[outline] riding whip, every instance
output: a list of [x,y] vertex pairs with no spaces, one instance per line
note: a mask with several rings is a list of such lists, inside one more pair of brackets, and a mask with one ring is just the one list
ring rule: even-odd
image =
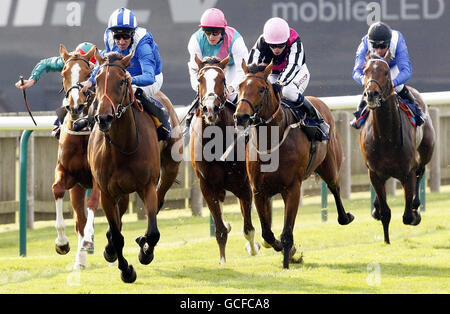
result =
[[[35,121],[31,112],[31,110],[28,103],[25,90],[22,90],[25,104],[29,114],[35,125],[37,126],[37,123]],[[20,81],[21,79],[21,83],[22,87],[24,85],[24,81],[23,76],[19,76]]]

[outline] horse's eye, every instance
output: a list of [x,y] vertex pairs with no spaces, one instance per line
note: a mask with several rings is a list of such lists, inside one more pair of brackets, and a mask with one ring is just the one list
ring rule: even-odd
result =
[[265,89],[266,88],[262,87],[259,89],[259,93],[262,94],[264,93]]
[[385,71],[384,75],[387,77],[389,73],[389,71]]

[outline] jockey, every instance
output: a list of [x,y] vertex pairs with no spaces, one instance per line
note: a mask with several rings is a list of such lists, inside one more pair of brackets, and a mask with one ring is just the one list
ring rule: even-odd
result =
[[[389,49],[391,56],[389,64],[391,77],[396,93],[403,99],[408,100],[411,104],[415,104],[420,113],[420,109],[415,103],[414,97],[411,94],[405,84],[412,77],[412,66],[410,61],[406,42],[403,36],[399,31],[393,30],[385,23],[381,22],[373,23],[369,28],[367,33],[362,39],[360,44],[357,49],[355,63],[353,70],[353,79],[362,85],[364,78],[363,70],[365,66],[366,59],[366,55],[370,53],[375,53],[383,58]],[[355,118],[349,123],[353,127],[359,130],[360,126],[357,121],[366,105],[365,99],[362,99],[355,113]],[[416,119],[417,125],[423,124],[423,117],[419,114],[418,119]]]
[[[36,84],[41,77],[45,74],[49,72],[60,72],[63,70],[65,63],[61,56],[56,56],[44,59],[43,59],[38,62],[31,73],[29,79],[25,80],[23,86],[21,80],[15,83],[15,86],[20,89],[25,90],[30,87]],[[53,130],[52,131],[52,135],[59,139],[60,131],[60,123],[64,122],[63,121],[66,113],[65,109],[64,112],[57,110],[57,114],[59,118],[55,121]],[[89,42],[83,42],[76,47],[74,51],[84,55],[93,47],[93,44]],[[90,66],[92,70],[96,62],[95,55],[90,60]]]
[[[118,52],[125,56],[131,53],[133,54],[130,65],[127,69],[127,74],[131,79],[131,83],[137,99],[141,102],[145,109],[157,118],[162,123],[157,129],[159,139],[164,140],[170,137],[171,129],[168,111],[163,105],[156,101],[151,97],[160,90],[163,82],[162,64],[158,48],[152,34],[146,29],[138,26],[137,20],[133,12],[126,8],[121,8],[114,11],[109,18],[108,27],[105,31],[104,38],[106,48],[102,55],[109,52],[114,51]],[[82,92],[95,84],[95,77],[100,68],[98,65],[94,70],[89,80],[82,82],[83,86]]]
[[283,97],[289,101],[294,102],[296,107],[304,106],[308,115],[317,123],[317,130],[319,131],[316,136],[318,140],[328,139],[329,126],[323,119],[321,115],[303,94],[310,80],[310,74],[305,61],[305,54],[303,44],[298,34],[294,29],[290,28],[288,24],[284,19],[277,17],[273,17],[266,21],[264,26],[263,33],[257,40],[250,52],[248,64],[255,63],[259,64],[262,63],[268,64],[273,60],[273,67],[272,72],[268,79],[274,86],[275,91],[281,91]]
[[223,59],[230,55],[230,60],[224,72],[225,73],[227,88],[227,99],[231,102],[235,102],[237,97],[238,89],[239,84],[245,75],[242,66],[242,60],[246,60],[248,56],[248,50],[240,33],[232,27],[228,26],[224,13],[220,10],[216,8],[209,8],[201,16],[199,28],[190,38],[188,45],[188,49],[190,57],[188,64],[191,86],[197,95],[188,114],[184,131],[185,141],[189,140],[189,130],[195,109],[198,104],[198,66],[195,60],[195,55],[200,59],[213,56]]

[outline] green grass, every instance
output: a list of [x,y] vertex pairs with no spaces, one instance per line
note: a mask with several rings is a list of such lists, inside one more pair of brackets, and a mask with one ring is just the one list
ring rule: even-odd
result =
[[[146,266],[140,264],[137,257],[139,249],[133,238],[143,234],[146,228],[146,221],[137,221],[134,215],[126,215],[123,230],[125,244],[124,253],[129,263],[135,267],[138,279],[132,284],[122,283],[117,266],[108,266],[103,257],[103,249],[106,243],[105,233],[107,226],[105,218],[97,218],[95,228],[95,254],[87,256],[87,268],[80,272],[72,270],[77,242],[72,220],[66,220],[67,226],[66,230],[72,249],[70,253],[64,256],[57,255],[54,249],[55,230],[52,222],[36,222],[34,231],[29,229],[27,239],[27,257],[18,257],[18,225],[0,226],[0,293],[192,293],[196,294],[215,293],[257,293],[421,293],[450,293],[450,186],[444,186],[441,193],[427,193],[427,210],[422,215],[422,223],[416,227],[402,225],[403,193],[397,190],[397,197],[389,197],[392,214],[390,230],[391,245],[384,244],[381,223],[370,216],[369,193],[354,193],[351,200],[345,200],[344,205],[356,218],[349,226],[338,226],[334,200],[329,196],[328,222],[320,222],[320,197],[306,196],[297,216],[294,238],[298,254],[303,253],[304,264],[291,264],[289,270],[282,269],[282,255],[271,249],[262,248],[258,256],[249,256],[244,248],[245,240],[242,234],[242,219],[237,205],[228,205],[224,207],[225,218],[232,226],[227,245],[227,263],[219,266],[219,253],[215,238],[209,237],[209,211],[204,207],[204,217],[191,217],[189,210],[162,211],[157,218],[161,238],[155,250],[155,258],[151,264]],[[273,230],[277,237],[281,233],[283,217],[282,201],[274,201]],[[252,217],[259,241],[261,232],[258,218],[255,211]]]

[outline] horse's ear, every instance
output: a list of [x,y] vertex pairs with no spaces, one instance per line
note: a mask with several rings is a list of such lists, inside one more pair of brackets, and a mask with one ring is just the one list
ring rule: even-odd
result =
[[66,48],[63,44],[60,44],[59,51],[61,58],[65,61],[66,61],[70,58],[70,54],[68,52]]
[[198,66],[198,69],[201,69],[203,67],[203,63],[202,62],[200,59],[200,57],[199,59],[196,53],[194,59]]
[[227,66],[227,65],[230,59],[230,55],[228,55],[228,56],[221,61],[220,60],[219,67],[223,69]]
[[389,64],[389,63],[391,59],[391,53],[389,49],[388,49],[383,59]]
[[133,57],[132,53],[128,54],[127,56],[123,57],[121,61],[120,61],[122,65],[126,68],[129,66],[131,58]]
[[90,49],[85,55],[81,56],[83,58],[88,61],[92,58],[94,54],[97,49],[95,45],[90,48]]
[[98,49],[96,47],[94,51],[95,58],[100,65],[102,65],[105,61],[104,57],[103,59]]
[[271,61],[269,65],[268,64],[264,71],[264,76],[267,80],[268,76],[272,73],[273,64],[273,61]]
[[248,68],[245,60],[243,57],[242,62],[242,64],[241,65],[243,70],[245,74],[248,74]]

